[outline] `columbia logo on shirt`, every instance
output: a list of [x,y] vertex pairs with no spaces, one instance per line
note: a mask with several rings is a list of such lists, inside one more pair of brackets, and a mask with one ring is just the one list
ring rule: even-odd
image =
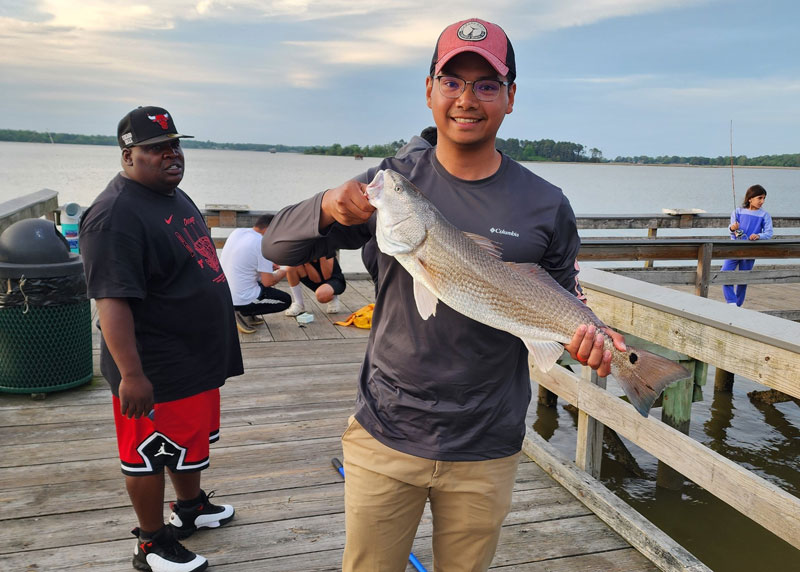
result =
[[499,234],[516,237],[518,238],[519,234],[513,231],[507,231],[509,230],[494,228],[494,227],[489,230],[493,234]]

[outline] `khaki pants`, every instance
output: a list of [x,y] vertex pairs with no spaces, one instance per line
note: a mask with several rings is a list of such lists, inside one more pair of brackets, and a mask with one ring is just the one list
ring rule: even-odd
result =
[[434,572],[477,572],[487,570],[494,556],[502,523],[508,513],[520,454],[494,460],[467,462],[436,461],[402,453],[382,444],[370,436],[352,416],[349,425],[342,438],[345,473],[346,542],[343,561],[343,572],[402,572],[406,570],[408,558],[425,503],[429,498],[433,521]]

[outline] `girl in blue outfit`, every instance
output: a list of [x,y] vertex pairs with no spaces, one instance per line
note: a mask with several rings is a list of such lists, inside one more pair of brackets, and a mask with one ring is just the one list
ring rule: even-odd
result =
[[[752,185],[746,192],[742,207],[737,207],[731,216],[731,223],[728,227],[733,240],[762,240],[769,239],[773,236],[772,218],[762,207],[768,192],[760,185]],[[747,288],[747,284],[734,285],[723,285],[723,293],[727,303],[742,306]],[[755,259],[733,259],[724,261],[722,271],[740,270],[747,271],[753,268]]]

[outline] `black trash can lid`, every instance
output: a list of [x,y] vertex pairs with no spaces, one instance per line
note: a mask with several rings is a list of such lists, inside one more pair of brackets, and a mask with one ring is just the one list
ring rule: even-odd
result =
[[29,277],[44,276],[72,275],[82,271],[82,263],[79,255],[70,252],[69,244],[53,222],[43,219],[24,219],[9,226],[0,236],[0,277],[12,278],[22,274]]

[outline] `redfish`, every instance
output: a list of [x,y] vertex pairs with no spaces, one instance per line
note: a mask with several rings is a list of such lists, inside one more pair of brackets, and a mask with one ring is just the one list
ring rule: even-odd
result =
[[552,368],[581,324],[593,325],[605,336],[604,347],[612,353],[611,372],[637,411],[646,418],[653,403],[667,385],[690,375],[684,367],[663,357],[628,346],[625,352],[618,350],[606,332],[608,327],[583,303],[557,283],[546,271],[536,264],[503,263],[498,245],[483,237],[463,232],[453,226],[413,184],[392,169],[378,172],[366,191],[369,202],[376,210],[376,242],[382,252],[395,258],[412,276],[416,307],[423,320],[435,316],[439,301],[470,318],[484,324],[510,333],[523,341],[536,367],[545,372]]

